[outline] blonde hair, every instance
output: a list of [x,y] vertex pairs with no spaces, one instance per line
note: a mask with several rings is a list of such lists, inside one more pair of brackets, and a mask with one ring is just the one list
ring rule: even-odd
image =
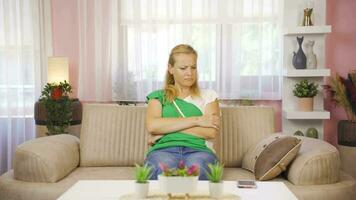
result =
[[[168,102],[172,102],[179,94],[178,88],[175,85],[175,81],[173,75],[169,73],[167,69],[166,75],[164,89],[165,94],[165,98]],[[169,57],[168,63],[172,66],[174,66],[175,62],[175,55],[183,53],[184,54],[194,54],[197,60],[198,55],[196,51],[190,45],[182,44],[181,44],[176,46],[171,50]],[[192,92],[192,97],[200,96],[200,90],[198,84],[198,77],[196,77],[195,83],[191,86]]]

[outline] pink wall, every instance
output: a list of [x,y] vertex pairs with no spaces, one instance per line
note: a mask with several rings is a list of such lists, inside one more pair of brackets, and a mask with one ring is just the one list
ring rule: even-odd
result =
[[77,97],[78,76],[79,62],[79,29],[77,13],[77,0],[52,0],[52,20],[53,42],[53,56],[59,56],[68,57],[69,61],[69,81],[73,88],[73,96]]
[[[332,33],[327,36],[326,49],[326,65],[330,67],[332,74],[338,73],[344,77],[350,69],[356,69],[356,26],[355,22],[356,16],[356,0],[327,0],[327,24],[332,25]],[[336,107],[327,99],[324,107],[331,112],[331,119],[326,121],[325,128],[325,140],[335,145],[337,144],[337,123],[339,120],[346,119],[346,113],[340,108]]]

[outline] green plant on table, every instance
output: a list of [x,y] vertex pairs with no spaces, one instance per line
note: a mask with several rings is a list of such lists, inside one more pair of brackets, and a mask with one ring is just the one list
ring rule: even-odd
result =
[[207,178],[208,178],[210,182],[217,183],[221,182],[223,174],[224,166],[225,165],[218,162],[217,162],[213,164],[208,164],[209,171],[206,171]]
[[137,183],[147,183],[151,176],[152,176],[151,171],[152,171],[152,167],[146,165],[142,166],[141,166],[137,164],[135,164],[135,178]]
[[67,129],[72,119],[72,101],[68,95],[72,92],[72,88],[68,82],[65,81],[58,84],[56,83],[47,83],[44,88],[41,95],[40,99],[40,103],[44,104],[46,112],[46,120],[47,118],[46,124],[48,131],[47,135],[51,135],[67,133]]
[[296,84],[295,84],[293,92],[295,97],[302,98],[311,98],[317,95],[318,91],[318,84],[312,83],[314,82],[310,82],[307,80],[303,80]]

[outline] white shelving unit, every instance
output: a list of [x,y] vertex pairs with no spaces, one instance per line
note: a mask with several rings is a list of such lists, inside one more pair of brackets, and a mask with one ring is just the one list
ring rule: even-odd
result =
[[312,112],[304,112],[292,110],[290,111],[287,110],[282,112],[285,112],[283,113],[286,119],[292,120],[301,119],[314,119],[312,120],[321,119],[328,119],[330,118],[330,114],[328,111],[322,110],[316,110]]
[[[306,0],[284,0],[283,11],[283,22],[284,26],[283,33],[283,57],[282,61],[284,69],[282,99],[282,128],[284,133],[291,135],[298,130],[299,130],[306,134],[307,129],[312,127],[317,129],[319,133],[319,139],[323,139],[324,135],[323,120],[330,118],[330,112],[324,110],[324,104],[322,88],[319,88],[319,93],[314,99],[314,112],[302,112],[297,110],[298,98],[293,95],[294,85],[300,81],[306,79],[312,82],[319,84],[319,86],[324,84],[324,77],[330,76],[330,69],[327,68],[325,64],[325,38],[326,34],[331,32],[332,28],[331,26],[325,24],[326,12],[326,0],[314,0],[313,13],[312,20],[315,26],[301,26],[303,18],[303,10],[306,5]],[[317,69],[302,69],[304,70],[295,69],[292,64],[293,52],[298,50],[297,36],[304,36],[303,47],[304,54],[306,52],[304,46],[305,42],[309,40],[314,40],[315,44],[313,50],[317,57]]]
[[289,77],[321,77],[330,76],[330,69],[295,69],[287,69],[284,75],[284,76]]
[[297,35],[304,34],[302,35],[311,34],[323,34],[330,33],[331,31],[331,26],[301,26],[297,27],[289,27],[284,29],[284,35]]

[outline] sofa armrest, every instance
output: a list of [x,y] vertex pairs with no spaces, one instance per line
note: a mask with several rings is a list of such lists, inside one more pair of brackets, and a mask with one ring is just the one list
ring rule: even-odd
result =
[[295,185],[308,185],[329,184],[337,182],[339,180],[340,172],[340,159],[338,150],[330,144],[324,141],[316,139],[304,137],[299,137],[302,141],[302,145],[299,152],[297,156],[290,166],[287,172],[287,176],[289,181]]
[[37,138],[26,142],[20,145],[16,148],[14,160],[14,178],[18,180],[33,182],[41,182],[54,183],[66,176],[79,165],[79,139],[73,135],[62,134],[58,135]]

